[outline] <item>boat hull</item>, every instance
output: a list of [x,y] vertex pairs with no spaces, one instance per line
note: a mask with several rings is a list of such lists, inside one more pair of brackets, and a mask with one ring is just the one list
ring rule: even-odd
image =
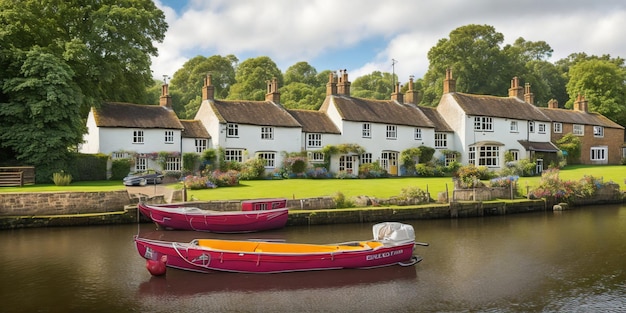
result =
[[394,265],[411,265],[418,261],[413,255],[414,242],[407,242],[391,245],[382,245],[373,249],[353,251],[342,251],[327,253],[276,253],[210,250],[192,243],[169,242],[135,237],[135,242],[138,253],[146,259],[158,259],[163,255],[167,255],[167,266],[184,270],[207,273],[216,271],[250,273],[270,273],[357,268],[373,268]]
[[249,211],[211,211],[188,207],[172,205],[149,205],[141,203],[137,205],[140,212],[149,218],[159,226],[166,229],[187,230],[221,233],[240,233],[261,231],[281,228],[286,225],[288,218],[288,208],[280,208],[267,210]]

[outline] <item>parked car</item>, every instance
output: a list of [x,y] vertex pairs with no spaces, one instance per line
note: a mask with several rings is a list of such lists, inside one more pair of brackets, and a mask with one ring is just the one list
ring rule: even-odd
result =
[[123,184],[127,186],[142,186],[149,185],[158,184],[162,183],[164,175],[160,171],[149,170],[147,171],[129,173],[123,180]]

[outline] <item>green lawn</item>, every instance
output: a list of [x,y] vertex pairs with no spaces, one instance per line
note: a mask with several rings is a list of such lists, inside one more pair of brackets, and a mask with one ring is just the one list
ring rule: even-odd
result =
[[[379,198],[387,198],[400,195],[402,189],[411,186],[415,186],[424,190],[428,189],[432,198],[437,198],[438,193],[447,190],[452,191],[453,185],[450,177],[421,178],[401,178],[367,179],[326,179],[322,180],[304,179],[241,181],[239,187],[234,187],[200,190],[188,190],[188,196],[201,200],[223,200],[261,198],[266,197],[301,198],[307,198],[323,196],[332,196],[339,192],[343,193],[347,198],[362,195]],[[625,190],[626,166],[569,166],[560,171],[560,178],[566,180],[580,180],[585,174],[603,178],[605,182],[612,181],[620,184],[621,190]],[[20,187],[0,187],[0,192],[30,192],[53,191],[102,191],[123,190],[124,186],[119,181],[100,181],[96,182],[79,182],[73,183],[69,186],[39,185]],[[526,186],[532,187],[538,185],[541,177],[520,177],[519,185],[522,192],[526,194]],[[171,188],[180,188],[180,184],[170,185]]]

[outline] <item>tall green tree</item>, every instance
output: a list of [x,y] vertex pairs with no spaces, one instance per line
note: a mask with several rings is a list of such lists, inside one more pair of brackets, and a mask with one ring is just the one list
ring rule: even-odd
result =
[[599,58],[592,58],[579,62],[570,67],[569,74],[569,80],[567,84],[567,91],[570,98],[565,107],[572,108],[578,94],[584,95],[588,103],[588,107],[589,111],[597,112],[607,117],[620,125],[626,125],[626,70],[623,66],[623,59],[611,60],[607,60]]
[[265,95],[267,91],[267,81],[277,78],[279,86],[283,86],[283,76],[281,71],[273,61],[267,56],[246,59],[237,66],[235,75],[236,83],[231,86],[228,99],[239,100],[256,100],[261,101],[265,99]]
[[298,109],[303,109],[318,110],[324,100],[325,94],[325,85],[326,81],[321,82],[316,69],[307,62],[298,62],[289,67],[284,74],[284,86],[280,88],[281,98],[281,104],[287,108]]
[[385,72],[375,71],[370,74],[364,75],[357,78],[351,83],[351,95],[355,97],[382,100],[389,100],[394,89],[394,81],[397,81],[397,77],[394,77],[391,73]]
[[[0,124],[2,128],[0,147],[9,158],[18,158],[25,163],[40,166],[40,162],[53,162],[71,147],[76,145],[85,128],[67,117],[58,116],[78,112],[77,118],[85,118],[91,106],[98,105],[103,100],[123,101],[145,103],[146,97],[146,88],[153,84],[150,68],[150,57],[158,54],[153,42],[162,42],[167,25],[163,14],[151,0],[26,0],[20,1],[0,0],[0,69]],[[46,120],[47,135],[38,152],[28,147],[32,143],[22,140],[25,132],[38,133],[38,124],[34,120],[46,116],[62,118],[55,122]],[[65,96],[54,95],[57,87],[67,92]],[[51,156],[47,159],[39,157],[47,153]],[[32,105],[47,102],[55,105]],[[39,88],[25,88],[35,85]],[[63,108],[65,112],[59,112],[59,108]]]

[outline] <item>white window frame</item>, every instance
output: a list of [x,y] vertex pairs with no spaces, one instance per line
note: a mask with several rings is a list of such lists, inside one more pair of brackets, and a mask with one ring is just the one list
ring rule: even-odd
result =
[[164,143],[167,144],[173,144],[174,142],[174,131],[170,130],[166,130],[164,134]]
[[511,121],[510,124],[510,132],[516,132],[514,133],[518,132],[518,125],[517,121]]
[[534,121],[529,121],[528,124],[528,129],[529,133],[534,133],[535,131],[535,125]]
[[492,132],[493,130],[493,119],[492,117],[480,116],[475,116],[474,119],[474,129],[475,131],[486,132]]
[[355,173],[354,172],[354,160],[355,156],[353,155],[341,155],[339,159],[339,171],[341,172],[345,172],[349,174]]
[[395,125],[386,125],[386,139],[390,140],[394,140],[397,139],[397,126]]
[[274,138],[274,128],[272,127],[261,127],[261,139],[264,140],[273,140]]
[[447,133],[439,132],[435,132],[435,148],[438,149],[442,149],[447,148]]
[[147,170],[148,159],[146,157],[138,156],[135,159],[135,171],[138,172],[142,172]]
[[538,133],[543,134],[547,133],[546,132],[546,124],[544,123],[539,123],[538,126]]
[[195,152],[200,153],[201,153],[207,149],[208,144],[208,140],[206,139],[195,138]]
[[414,139],[417,140],[422,140],[422,129],[420,128],[415,128],[414,133]]
[[308,152],[307,154],[309,162],[314,163],[323,163],[324,161],[324,153],[322,152]]
[[518,161],[519,159],[519,150],[513,149],[508,151],[510,152],[510,153],[513,159],[513,161]]
[[553,125],[553,132],[556,133],[562,133],[562,123],[558,122],[554,122]]
[[590,152],[590,160],[593,161],[606,161],[607,159],[608,151],[608,147],[604,146],[601,146],[597,147],[591,147]]
[[604,127],[600,126],[593,126],[594,136],[599,138],[604,137]]
[[500,146],[490,145],[484,145],[482,146],[470,146],[468,152],[469,150],[468,159],[468,163],[473,164],[476,166],[484,166],[494,168],[500,167],[500,154],[499,152]]
[[181,162],[180,157],[167,157],[165,166],[166,165],[164,170],[167,171],[180,171],[181,167],[180,169]]
[[572,131],[573,135],[582,136],[584,136],[584,125],[580,124],[573,124],[573,128]]
[[231,123],[227,123],[226,128],[226,137],[232,138],[236,138],[239,137],[238,128],[238,124]]
[[320,133],[307,133],[307,148],[321,148],[322,146],[322,134]]
[[243,149],[225,149],[224,152],[224,161],[244,162],[243,161]]
[[144,136],[144,131],[142,130],[134,130],[133,133],[133,144],[143,144],[145,139]]
[[373,158],[372,153],[362,153],[360,157],[360,163],[363,164],[369,163],[373,163]]
[[365,138],[371,138],[371,124],[369,123],[363,123],[362,126],[362,137]]
[[270,169],[271,169],[275,168],[276,154],[275,152],[258,152],[257,154],[257,158],[265,160],[265,168]]

